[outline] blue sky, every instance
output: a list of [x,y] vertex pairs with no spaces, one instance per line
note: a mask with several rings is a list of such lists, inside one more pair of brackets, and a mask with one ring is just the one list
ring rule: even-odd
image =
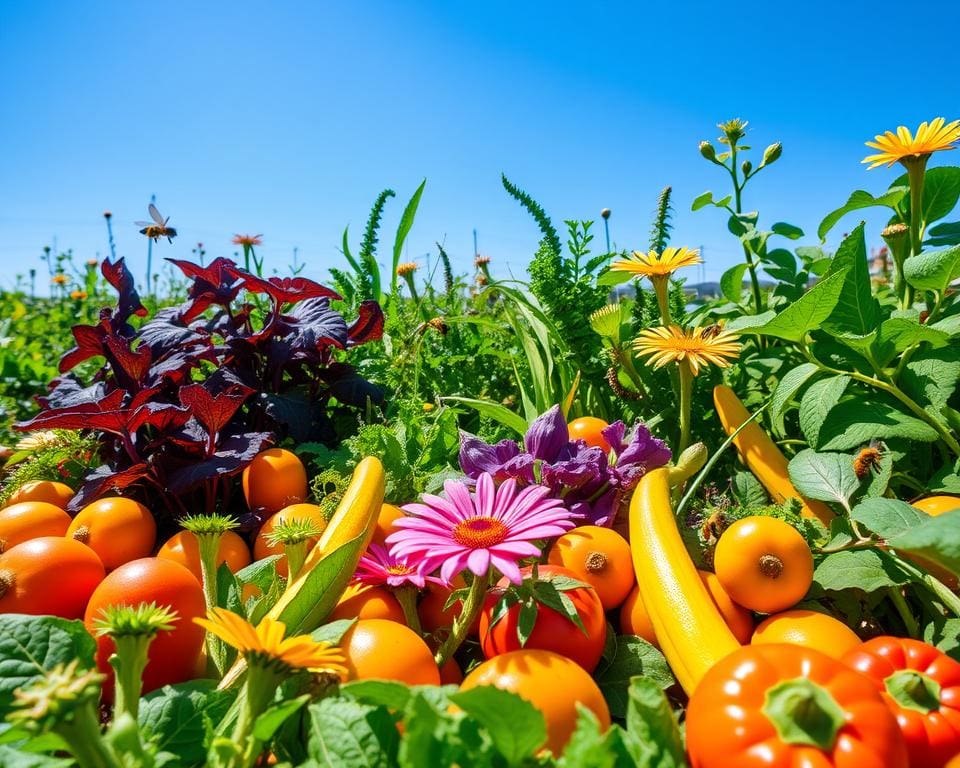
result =
[[[719,211],[689,212],[692,199],[706,189],[725,190],[725,178],[696,152],[699,139],[716,139],[716,122],[735,116],[748,118],[756,156],[772,141],[784,142],[783,158],[748,188],[746,206],[761,210],[761,224],[784,220],[803,226],[813,244],[817,222],[856,188],[883,190],[897,171],[863,170],[864,142],[880,131],[936,117],[960,118],[960,81],[940,56],[954,47],[956,7],[946,0],[925,5],[931,23],[908,28],[893,2],[700,4],[679,0],[669,3],[219,2],[0,2],[0,287],[40,262],[43,245],[72,248],[79,260],[108,253],[102,210],[113,211],[117,248],[141,279],[147,247],[132,222],[144,218],[151,194],[182,236],[155,248],[155,256],[186,258],[199,240],[211,255],[230,255],[235,232],[263,233],[267,265],[284,271],[296,246],[312,277],[340,264],[339,237],[348,223],[356,247],[372,200],[386,186],[399,192],[384,220],[382,260],[386,260],[403,203],[425,176],[428,183],[405,256],[418,262],[441,239],[463,271],[472,265],[472,229],[497,274],[522,274],[538,238],[535,225],[499,185],[501,170],[539,199],[558,224],[565,218],[597,218],[601,207],[612,208],[611,235],[620,247],[644,248],[657,192],[669,183],[675,192],[675,244],[704,245],[706,278],[714,279],[739,256]],[[924,42],[913,61],[905,55],[910,31]]]

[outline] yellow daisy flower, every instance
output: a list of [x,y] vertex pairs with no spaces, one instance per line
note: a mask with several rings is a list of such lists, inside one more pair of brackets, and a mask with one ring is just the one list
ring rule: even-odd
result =
[[417,270],[418,266],[415,262],[403,262],[398,265],[396,270],[397,276],[403,277],[412,273]]
[[866,146],[879,150],[878,154],[871,155],[863,159],[861,163],[870,163],[868,170],[883,165],[889,167],[898,161],[904,163],[928,156],[936,151],[955,149],[954,143],[960,140],[960,120],[955,120],[948,124],[943,117],[937,117],[929,123],[925,122],[921,123],[914,136],[906,126],[899,126],[895,134],[889,131],[875,137],[875,142],[866,142]]
[[700,367],[712,364],[721,367],[728,367],[730,360],[739,356],[741,346],[735,333],[728,331],[719,330],[717,326],[697,327],[688,331],[675,325],[651,328],[641,331],[634,343],[634,347],[639,355],[650,356],[649,361],[655,368],[659,368],[671,362],[687,362],[693,375],[698,375]]
[[285,638],[286,625],[267,616],[255,627],[236,613],[220,608],[213,608],[206,618],[194,618],[195,623],[214,634],[246,657],[248,663],[252,665],[258,662],[276,663],[289,668],[300,668],[332,672],[345,680],[348,675],[345,657],[340,649],[323,642],[314,641],[309,635],[301,635]]
[[626,272],[653,280],[666,278],[679,268],[696,265],[702,263],[698,250],[684,247],[668,247],[661,254],[653,250],[647,253],[635,251],[630,257],[613,262],[610,267],[611,271]]

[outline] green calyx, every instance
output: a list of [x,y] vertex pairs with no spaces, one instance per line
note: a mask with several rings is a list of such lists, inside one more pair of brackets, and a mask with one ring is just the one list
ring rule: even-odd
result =
[[902,708],[921,712],[925,714],[940,709],[941,686],[929,676],[914,670],[900,670],[891,675],[884,681],[886,690],[892,699]]
[[780,739],[787,744],[814,746],[826,752],[832,750],[839,732],[845,721],[843,710],[827,690],[803,677],[778,683],[767,691],[762,712],[773,723]]

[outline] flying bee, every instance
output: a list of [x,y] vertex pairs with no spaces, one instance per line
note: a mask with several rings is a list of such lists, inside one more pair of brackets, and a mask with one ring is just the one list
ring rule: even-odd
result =
[[722,323],[715,323],[704,328],[701,333],[701,337],[704,341],[718,336],[722,330]]
[[139,221],[134,223],[137,227],[144,227],[139,231],[156,242],[162,237],[166,237],[171,244],[173,239],[177,234],[176,228],[168,227],[169,216],[165,219],[154,204],[150,203],[148,207],[148,211],[154,222]]

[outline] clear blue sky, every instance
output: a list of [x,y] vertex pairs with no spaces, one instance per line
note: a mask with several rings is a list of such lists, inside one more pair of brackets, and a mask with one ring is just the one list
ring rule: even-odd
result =
[[[372,199],[386,186],[399,192],[384,221],[385,260],[403,203],[424,176],[428,182],[406,256],[417,261],[441,239],[464,271],[471,265],[473,227],[497,274],[521,273],[539,237],[533,222],[499,186],[501,169],[536,196],[555,219],[594,218],[604,206],[612,208],[611,235],[620,247],[645,247],[655,196],[668,183],[675,191],[675,244],[705,245],[706,277],[714,279],[737,258],[737,246],[718,211],[689,212],[692,199],[705,189],[724,190],[723,176],[697,154],[697,141],[716,136],[715,122],[735,116],[749,118],[755,148],[781,139],[784,157],[754,183],[746,204],[761,209],[762,223],[786,220],[804,227],[812,244],[819,219],[857,187],[877,191],[888,186],[896,171],[863,170],[864,141],[883,130],[935,117],[960,118],[960,80],[949,61],[960,13],[952,0],[926,3],[921,24],[894,2],[715,3],[427,2],[69,2],[0,0],[0,286],[39,262],[42,246],[54,243],[84,259],[108,253],[102,210],[112,210],[118,249],[141,279],[147,247],[131,222],[144,218],[151,193],[182,235],[171,246],[161,242],[154,255],[187,258],[198,240],[214,255],[230,255],[235,232],[263,233],[268,266],[284,269],[295,245],[315,277],[339,262],[340,233],[348,223],[356,246]],[[911,33],[924,42],[914,60],[906,57]]]

